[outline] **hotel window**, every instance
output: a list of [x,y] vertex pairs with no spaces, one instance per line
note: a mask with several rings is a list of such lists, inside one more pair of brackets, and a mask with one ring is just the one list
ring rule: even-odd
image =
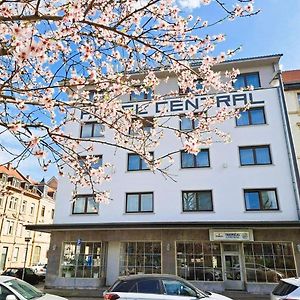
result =
[[63,244],[62,257],[60,267],[60,276],[68,278],[100,278],[105,276],[105,259],[107,244],[100,241],[98,242],[93,242],[81,241],[80,245],[75,241],[70,242],[66,242]]
[[78,195],[75,199],[73,203],[72,210],[72,214],[98,214],[99,204],[97,201],[96,203],[93,195]]
[[264,109],[263,107],[253,107],[255,108],[251,108],[248,110],[241,112],[239,117],[237,118],[236,119],[236,125],[239,126],[255,125],[266,124]]
[[254,165],[263,165],[270,164],[273,162],[271,160],[270,147],[267,145],[263,146],[255,146],[239,147],[240,161],[241,166]]
[[[130,101],[134,102],[139,101],[144,101],[151,100],[153,96],[153,91],[150,89],[148,89],[145,91],[136,92],[132,91],[130,95]],[[138,89],[140,88],[138,87],[137,87]]]
[[184,212],[197,211],[212,211],[213,209],[212,196],[212,191],[208,190],[206,191],[183,191],[182,194],[183,210]]
[[247,242],[243,243],[245,260],[246,276],[246,282],[279,282],[280,279],[290,277],[297,277],[294,254],[293,249],[293,244],[290,242]]
[[248,211],[255,210],[253,211],[266,210],[278,210],[278,204],[276,190],[274,189],[266,189],[254,190],[250,189],[252,190],[244,190],[244,195],[246,207],[246,210]]
[[81,127],[80,137],[82,138],[99,137],[103,137],[104,135],[104,125],[100,124],[96,122],[85,122]]
[[180,129],[184,131],[189,131],[194,129],[198,127],[199,125],[199,120],[197,119],[191,119],[185,116],[181,116],[180,119]]
[[[202,90],[203,88],[202,80],[198,79],[200,80],[196,80],[194,81],[195,83],[195,90]],[[182,95],[187,94],[191,92],[192,92],[192,88],[190,87],[186,88],[185,90],[179,87],[179,94]]]
[[177,275],[187,280],[208,281],[222,281],[222,272],[221,251],[219,243],[202,242],[192,241],[181,241],[176,243],[176,251],[177,271]]
[[241,74],[237,76],[236,80],[233,85],[235,89],[239,89],[248,87],[253,86],[253,88],[260,88],[261,86],[260,82],[259,73],[257,72],[253,72],[255,73],[249,73]]
[[121,242],[120,264],[120,268],[119,275],[146,274],[161,274],[161,242],[150,241],[152,242]]
[[[153,121],[154,123],[153,117],[145,117],[141,119],[136,119],[134,120],[130,128],[129,129],[129,134],[132,135],[137,135],[141,129],[143,130],[144,134],[150,133],[151,129],[153,129]],[[136,124],[139,126],[135,126],[135,122],[140,122],[140,124]]]
[[102,155],[97,155],[93,157],[93,161],[90,165],[90,163],[87,164],[86,157],[88,156],[80,156],[78,162],[79,160],[80,167],[86,170],[87,172],[90,169],[100,169],[98,168],[102,167],[103,161]]
[[[148,165],[139,155],[131,153],[129,153],[128,156],[128,161],[127,170],[130,171],[145,170],[149,170],[149,166]],[[150,152],[150,154],[153,158],[153,152]]]
[[134,213],[139,212],[137,213],[153,212],[153,193],[151,192],[147,192],[143,193],[127,193],[126,196],[126,213]]
[[209,150],[210,149],[201,149],[201,151],[196,155],[185,152],[186,151],[181,151],[181,168],[195,168],[210,167]]

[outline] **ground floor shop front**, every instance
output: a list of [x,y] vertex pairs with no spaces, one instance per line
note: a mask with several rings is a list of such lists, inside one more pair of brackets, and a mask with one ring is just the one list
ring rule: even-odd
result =
[[297,276],[300,265],[300,230],[297,226],[277,227],[273,226],[245,227],[230,226],[205,228],[195,225],[173,226],[167,225],[161,226],[125,226],[100,228],[90,227],[81,228],[74,225],[64,229],[58,226],[52,229],[46,284],[47,288],[97,288],[110,285],[120,276],[134,274],[159,274],[164,273],[175,274],[188,280],[202,288],[216,291],[231,290],[246,290],[250,292],[265,293],[270,291],[281,278]]

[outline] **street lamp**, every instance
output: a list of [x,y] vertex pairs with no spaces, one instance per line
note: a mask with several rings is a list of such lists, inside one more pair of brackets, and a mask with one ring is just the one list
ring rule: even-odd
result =
[[25,237],[26,247],[25,254],[24,265],[22,275],[22,280],[24,280],[25,274],[25,270],[27,258],[28,249],[30,240],[31,240],[31,237]]

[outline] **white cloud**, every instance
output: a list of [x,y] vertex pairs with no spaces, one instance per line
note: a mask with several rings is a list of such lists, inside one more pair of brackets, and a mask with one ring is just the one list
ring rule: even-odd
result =
[[194,9],[200,7],[201,3],[201,0],[178,0],[179,6],[183,8]]

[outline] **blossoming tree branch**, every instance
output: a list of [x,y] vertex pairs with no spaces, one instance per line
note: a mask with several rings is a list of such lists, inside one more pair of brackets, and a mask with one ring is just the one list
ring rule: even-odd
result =
[[[230,50],[226,53],[214,54],[216,45],[224,40],[225,34],[208,35],[207,30],[221,22],[256,15],[251,0],[199,0],[199,13],[210,5],[219,17],[214,20],[208,20],[208,16],[192,16],[181,10],[179,4],[174,0],[38,0],[9,1],[1,0],[0,4],[0,135],[14,136],[20,146],[20,151],[15,152],[4,144],[0,145],[0,153],[7,152],[10,161],[17,165],[30,156],[34,156],[44,171],[51,164],[56,164],[60,175],[68,176],[75,185],[90,186],[99,202],[107,200],[108,194],[96,188],[99,183],[110,179],[109,163],[94,168],[97,157],[92,155],[95,145],[99,143],[114,148],[120,148],[140,155],[152,170],[157,170],[168,176],[167,164],[162,163],[163,159],[172,160],[172,155],[178,150],[153,158],[150,153],[158,146],[166,131],[170,131],[181,141],[183,150],[196,155],[204,145],[208,145],[215,141],[228,141],[228,135],[217,129],[217,124],[237,115],[239,111],[225,108],[211,111],[216,101],[211,95],[216,92],[230,92],[238,70],[228,70],[222,80],[219,72],[214,71],[214,67],[232,55],[236,50]],[[179,117],[171,115],[168,109],[162,108],[150,119],[139,111],[151,110],[162,98],[193,99],[197,94],[204,97],[198,110],[190,110],[186,116],[198,124],[194,129],[187,131],[167,125],[166,118]],[[85,117],[112,132],[112,138],[95,138],[71,133],[64,128],[69,124],[82,125]],[[121,98],[125,95],[140,95],[151,92],[151,98],[136,109],[124,106]],[[176,75],[180,92],[184,91],[184,96],[180,95],[178,89],[161,95],[155,91],[158,84]],[[145,130],[146,123],[151,125],[151,130]],[[164,73],[164,78],[158,75]],[[196,83],[201,79],[201,85]]]

